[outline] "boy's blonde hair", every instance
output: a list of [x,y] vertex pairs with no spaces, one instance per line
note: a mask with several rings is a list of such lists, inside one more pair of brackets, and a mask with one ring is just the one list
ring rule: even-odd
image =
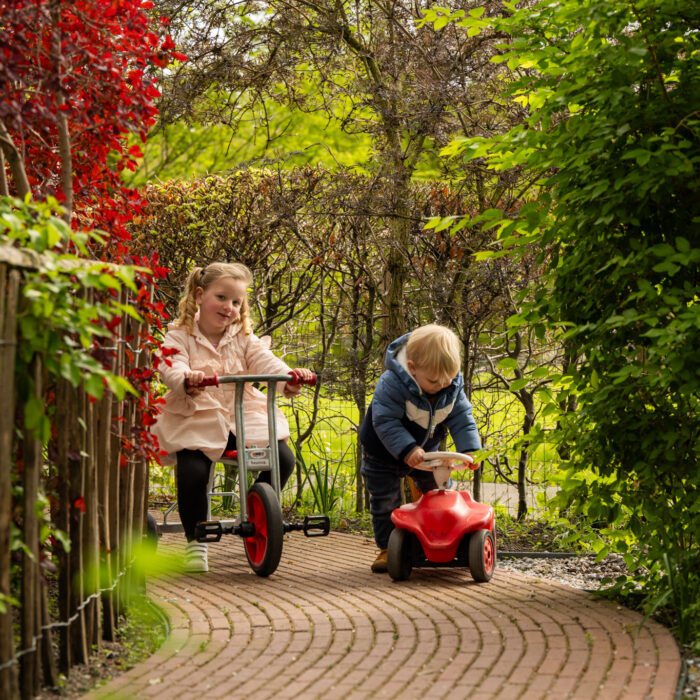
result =
[[461,352],[459,340],[453,331],[446,327],[436,324],[428,324],[418,328],[411,332],[406,345],[406,358],[414,363],[416,367],[437,374],[442,379],[451,381],[459,373],[461,361]]
[[[197,310],[196,293],[198,288],[205,290],[217,280],[223,277],[227,277],[237,281],[244,281],[247,287],[252,284],[253,278],[251,271],[244,265],[240,263],[212,263],[205,267],[196,267],[192,270],[187,279],[184,292],[179,303],[180,315],[173,325],[180,327],[185,327],[190,334],[193,332],[195,315]],[[240,316],[234,323],[240,323],[244,334],[248,335],[252,332],[247,294],[243,300],[240,311]]]

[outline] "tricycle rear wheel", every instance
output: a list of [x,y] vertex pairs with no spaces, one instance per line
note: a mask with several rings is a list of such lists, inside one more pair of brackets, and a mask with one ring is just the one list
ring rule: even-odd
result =
[[412,534],[400,528],[394,528],[391,533],[388,544],[387,559],[387,569],[392,580],[397,581],[405,580],[409,578],[412,572],[411,549],[411,544]]
[[255,532],[253,536],[244,538],[244,544],[247,558],[252,569],[258,576],[265,577],[273,573],[277,568],[281,558],[282,551],[284,530],[281,506],[274,490],[268,483],[255,483],[250,488],[247,499],[248,519],[254,526]]
[[472,578],[478,582],[488,582],[491,578],[495,569],[496,561],[496,550],[494,537],[490,530],[480,529],[471,534],[469,542],[469,566]]
[[146,520],[146,531],[144,536],[144,540],[147,546],[151,547],[154,551],[157,548],[159,536],[159,531],[157,522],[154,516],[148,512]]

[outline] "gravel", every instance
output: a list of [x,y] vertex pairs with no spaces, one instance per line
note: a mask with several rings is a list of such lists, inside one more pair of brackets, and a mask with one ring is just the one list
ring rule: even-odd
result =
[[[613,579],[628,572],[626,566],[621,556],[612,554],[596,564],[594,556],[570,557],[547,553],[515,552],[516,558],[509,558],[505,552],[499,552],[498,567],[557,582],[584,590],[598,590],[602,584],[605,578]],[[680,648],[684,660],[683,679],[683,687],[676,695],[677,700],[693,700],[700,699],[700,655],[691,653],[688,649]]]
[[612,554],[597,564],[594,556],[584,556],[580,557],[563,555],[559,553],[540,553],[518,552],[513,553],[518,558],[509,558],[506,552],[500,551],[497,565],[501,568],[519,571],[530,575],[557,581],[576,588],[588,590],[597,590],[600,586],[602,581],[607,578],[614,579],[619,576],[627,573],[627,568],[621,556]]

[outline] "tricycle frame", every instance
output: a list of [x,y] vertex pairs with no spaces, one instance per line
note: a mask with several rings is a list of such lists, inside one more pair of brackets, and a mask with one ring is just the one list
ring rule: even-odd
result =
[[[217,542],[223,534],[235,534],[244,538],[246,553],[250,564],[257,575],[266,576],[276,570],[281,554],[284,533],[297,530],[302,531],[308,537],[329,535],[330,523],[328,516],[322,515],[305,516],[303,523],[288,523],[283,521],[281,506],[281,486],[275,404],[277,392],[277,383],[315,383],[315,376],[312,382],[303,382],[294,371],[290,374],[248,375],[233,375],[205,377],[196,387],[217,386],[224,383],[235,383],[234,405],[237,449],[234,454],[225,453],[221,458],[212,463],[207,492],[208,509],[207,520],[197,523],[195,531],[196,539],[201,542]],[[268,447],[246,447],[245,437],[244,402],[245,383],[266,382],[267,388]],[[231,495],[239,502],[240,512],[235,520],[211,520],[211,498]],[[238,491],[214,491],[215,467],[217,463],[238,467]],[[261,483],[248,488],[248,473],[271,472],[271,484]],[[173,526],[166,523],[167,516],[177,505],[173,504],[166,512],[163,519],[163,530],[183,529],[181,525]],[[255,522],[251,521],[249,509],[252,502],[255,506]],[[256,452],[260,454],[261,464],[250,463]],[[258,550],[261,545],[263,549],[262,555]]]

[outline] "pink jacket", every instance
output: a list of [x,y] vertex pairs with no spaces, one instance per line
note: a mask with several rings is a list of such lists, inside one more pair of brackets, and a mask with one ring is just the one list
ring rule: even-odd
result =
[[[287,374],[292,370],[269,350],[269,338],[261,339],[254,335],[244,335],[239,324],[229,326],[217,349],[206,339],[195,322],[193,333],[170,323],[162,347],[178,349],[178,353],[162,358],[159,369],[162,380],[168,389],[164,397],[166,405],[151,430],[157,436],[160,448],[168,453],[162,460],[164,464],[175,464],[175,453],[181,449],[200,450],[213,462],[221,457],[227,443],[229,432],[236,434],[234,400],[235,382],[207,388],[194,397],[185,393],[184,379],[186,369],[201,370],[207,375],[264,374]],[[247,446],[268,446],[267,412],[267,399],[265,394],[246,383],[243,404]],[[282,412],[277,408],[277,439],[287,439],[290,435],[289,426]],[[286,385],[278,385],[278,391],[284,394]]]

